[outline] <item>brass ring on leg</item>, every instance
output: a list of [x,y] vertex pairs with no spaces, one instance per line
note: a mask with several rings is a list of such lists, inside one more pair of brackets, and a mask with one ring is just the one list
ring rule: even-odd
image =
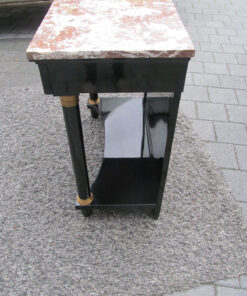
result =
[[78,105],[79,100],[78,96],[60,96],[61,105],[64,107],[74,107]]
[[76,197],[76,201],[82,206],[86,206],[91,204],[93,201],[93,194],[91,193],[89,197],[86,199],[82,199],[78,196]]
[[92,100],[89,96],[88,100],[88,104],[91,105],[99,105],[100,101],[100,99],[98,96],[97,100]]

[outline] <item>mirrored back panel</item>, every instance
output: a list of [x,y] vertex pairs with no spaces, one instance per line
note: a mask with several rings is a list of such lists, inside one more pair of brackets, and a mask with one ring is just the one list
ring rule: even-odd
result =
[[169,104],[173,97],[170,93],[165,96],[161,97],[146,94],[133,97],[101,97],[100,109],[101,119],[103,119],[105,128],[105,136],[104,159],[99,174],[92,187],[92,190],[98,205],[104,204],[113,205],[147,205],[154,206],[157,201],[157,197],[161,179],[163,163],[165,155],[169,125]]

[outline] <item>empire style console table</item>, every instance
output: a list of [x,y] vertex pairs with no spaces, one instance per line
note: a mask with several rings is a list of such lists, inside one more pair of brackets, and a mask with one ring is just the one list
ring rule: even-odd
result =
[[[152,209],[155,220],[159,216],[168,168],[181,92],[183,91],[188,62],[195,52],[193,45],[171,0],[55,0],[40,26],[27,50],[27,58],[38,65],[45,94],[60,96],[68,138],[78,194],[75,207],[82,209],[84,216],[90,216],[94,207],[144,207]],[[105,141],[104,158],[98,175],[91,187],[89,182],[79,107],[79,93],[89,93],[88,106],[93,118],[104,120],[105,132]],[[124,98],[112,97],[100,99],[99,93],[120,93],[143,92],[142,99],[134,96]]]

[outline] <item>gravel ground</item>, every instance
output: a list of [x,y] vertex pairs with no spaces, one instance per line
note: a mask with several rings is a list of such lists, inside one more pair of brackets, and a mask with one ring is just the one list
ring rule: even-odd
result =
[[[44,96],[41,88],[35,86],[31,88],[2,88],[0,106],[1,176],[1,203],[0,208],[1,226],[0,249],[0,295],[128,295],[157,296],[225,278],[237,276],[247,271],[247,227],[240,208],[230,194],[223,180],[192,129],[190,124],[182,114],[179,115],[165,194],[160,218],[157,222],[141,211],[121,210],[95,210],[91,218],[84,218],[80,212],[74,209],[76,191],[61,109],[57,98]],[[86,105],[86,97],[82,97],[81,109],[88,153],[89,169],[92,173],[91,180],[97,174],[101,161],[103,146],[103,135],[101,122],[91,120]]]

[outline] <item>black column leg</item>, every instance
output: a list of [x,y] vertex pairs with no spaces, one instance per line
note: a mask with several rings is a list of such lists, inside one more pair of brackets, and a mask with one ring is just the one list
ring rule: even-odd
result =
[[89,110],[90,108],[92,118],[93,118],[97,119],[99,115],[99,106],[100,100],[98,96],[98,93],[91,93],[90,92],[88,101],[87,106]]
[[174,97],[170,98],[169,99],[169,111],[168,130],[167,143],[166,145],[165,156],[164,158],[160,184],[159,189],[158,195],[157,204],[154,210],[153,211],[153,215],[154,219],[158,219],[160,212],[162,201],[164,190],[165,183],[166,181],[169,164],[170,157],[172,146],[173,139],[176,125],[177,118],[180,99],[181,93],[174,93]]
[[71,156],[73,167],[77,188],[78,195],[76,199],[77,203],[81,205],[84,216],[90,216],[92,212],[92,208],[86,207],[91,204],[93,200],[93,196],[90,189],[88,174],[85,154],[83,136],[80,116],[79,105],[79,101],[78,96],[60,96],[61,103],[63,110],[64,117],[67,133]]

